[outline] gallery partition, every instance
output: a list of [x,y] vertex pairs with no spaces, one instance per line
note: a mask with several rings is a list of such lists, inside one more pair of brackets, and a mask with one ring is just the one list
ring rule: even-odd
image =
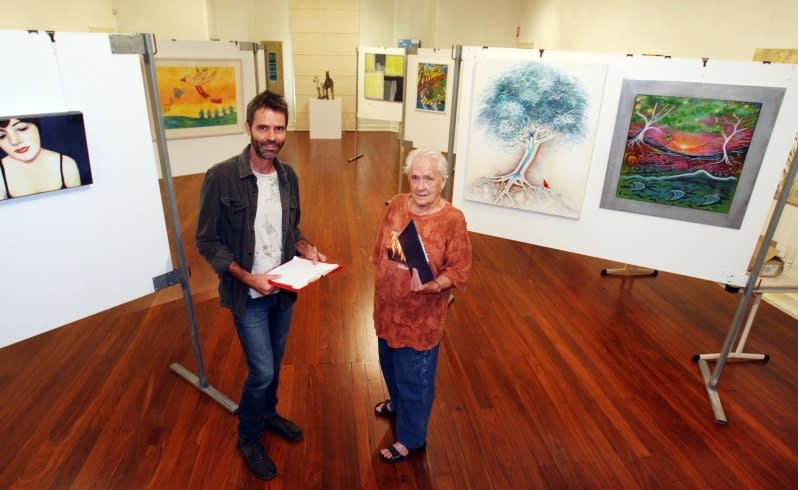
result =
[[[404,116],[403,137],[407,145],[416,148],[424,147],[446,152],[450,173],[454,171],[454,150],[456,132],[451,129],[455,127],[457,108],[457,99],[461,53],[461,46],[445,50],[430,48],[420,48],[407,56],[407,86]],[[447,181],[444,195],[451,199],[451,177]],[[403,177],[400,164],[399,179],[399,188],[401,191]]]
[[349,162],[355,161],[363,156],[359,151],[357,140],[360,119],[370,119],[391,122],[402,123],[405,86],[405,60],[406,48],[360,47],[357,50],[357,85],[356,102],[355,153]]
[[[164,128],[156,77],[152,36],[0,31],[0,49],[11,63],[28,67],[26,77],[0,77],[0,87],[9,95],[0,104],[0,128],[3,132],[2,179],[3,194],[0,200],[0,265],[4,269],[2,304],[4,319],[0,332],[1,347],[176,284],[182,285],[198,375],[175,363],[171,369],[233,412],[238,406],[208,384],[197,333]],[[155,139],[166,191],[178,266],[173,268],[155,157],[152,148]],[[241,108],[231,108],[212,117],[238,120]],[[229,97],[219,92],[209,93],[210,83],[205,93],[209,97]],[[188,75],[201,73],[201,68],[190,67]],[[22,165],[35,174],[18,172]]]
[[257,43],[236,41],[156,40],[154,45],[156,73],[159,77],[157,99],[166,117],[165,122],[166,142],[171,159],[173,175],[178,176],[205,172],[211,165],[240,152],[249,141],[244,129],[246,103],[258,93],[260,62]]
[[[91,167],[91,183],[73,187],[64,179],[65,189],[0,200],[0,265],[2,269],[0,305],[4,318],[0,327],[0,347],[55,328],[153,292],[153,278],[170,272],[172,264],[148,122],[147,105],[139,57],[116,57],[111,51],[107,34],[12,31],[0,31],[0,51],[11,66],[25,67],[24,72],[0,77],[0,89],[5,95],[0,101],[0,118],[17,118],[28,115],[80,113],[85,127],[86,164]],[[53,153],[61,153],[63,162],[83,160],[75,152],[65,149]],[[47,150],[53,139],[41,140],[41,146]]]
[[[748,283],[747,267],[768,215],[798,123],[798,85],[794,66],[695,59],[676,59],[602,54],[464,47],[459,99],[457,156],[459,171],[455,174],[453,201],[465,214],[472,231],[737,286]],[[701,217],[723,214],[740,206],[739,222],[723,225]],[[606,203],[608,193],[632,204],[622,207]],[[643,92],[623,88],[648,83]],[[645,140],[632,141],[647,126]],[[668,209],[668,213],[651,213],[651,207]],[[721,86],[727,91],[704,90]],[[627,137],[629,152],[617,151],[623,150]]]
[[[798,84],[796,66],[713,60],[473,47],[462,48],[457,124],[458,171],[454,176],[453,203],[465,213],[471,231],[746,288],[713,371],[702,356],[696,356],[717,424],[727,423],[717,391],[719,378],[748,308],[765,260],[766,246],[761,249],[748,269],[762,230],[766,241],[771,239],[798,169],[794,157],[787,172],[784,162],[798,128]],[[770,209],[779,183],[783,186],[772,215]]]

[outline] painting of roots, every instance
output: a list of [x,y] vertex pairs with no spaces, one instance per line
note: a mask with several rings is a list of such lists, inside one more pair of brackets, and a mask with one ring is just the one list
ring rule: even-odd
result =
[[[475,100],[472,134],[476,139],[468,143],[475,150],[467,165],[467,199],[498,205],[569,217],[578,217],[581,209],[597,119],[598,107],[602,92],[606,67],[602,65],[571,66],[532,62],[515,62],[505,69],[493,72],[501,75],[484,83]],[[478,136],[485,136],[480,144]]]

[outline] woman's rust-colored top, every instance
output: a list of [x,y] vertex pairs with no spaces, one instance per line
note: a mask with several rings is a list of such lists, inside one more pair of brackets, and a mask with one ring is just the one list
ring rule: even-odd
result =
[[464,214],[446,201],[442,208],[423,216],[412,214],[409,208],[410,194],[399,194],[390,201],[370,259],[376,266],[374,305],[374,323],[377,336],[386,340],[389,346],[394,348],[409,347],[419,351],[427,350],[440,343],[444,329],[444,320],[448,305],[449,291],[445,290],[437,294],[415,293],[410,290],[410,272],[403,260],[398,236],[410,220],[414,220],[435,278],[444,274],[456,288],[462,288],[468,278],[471,265],[471,247]]

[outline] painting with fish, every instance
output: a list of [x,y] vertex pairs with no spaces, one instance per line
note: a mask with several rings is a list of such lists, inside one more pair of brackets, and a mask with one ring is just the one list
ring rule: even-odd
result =
[[160,104],[165,132],[168,139],[238,133],[244,131],[243,125],[242,96],[240,74],[241,67],[239,60],[176,60],[158,59],[156,63],[156,73]]
[[733,228],[740,227],[784,92],[783,88],[675,82],[624,80],[602,198],[600,207]]

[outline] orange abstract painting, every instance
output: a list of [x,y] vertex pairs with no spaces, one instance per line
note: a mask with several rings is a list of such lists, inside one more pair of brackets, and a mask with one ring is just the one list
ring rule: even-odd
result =
[[242,131],[240,76],[240,65],[238,61],[215,60],[205,62],[193,61],[166,60],[157,62],[156,69],[160,103],[164,126],[168,137],[185,137],[238,132]]

